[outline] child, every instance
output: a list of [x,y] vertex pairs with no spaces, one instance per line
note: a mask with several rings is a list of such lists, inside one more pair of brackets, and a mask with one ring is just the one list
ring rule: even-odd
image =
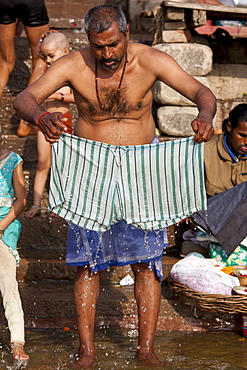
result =
[[[45,185],[48,175],[51,163],[51,147],[50,143],[46,141],[42,131],[38,128],[37,139],[38,163],[34,183],[34,199],[33,206],[25,213],[25,217],[32,218],[40,213],[41,207],[41,201]],[[59,32],[53,32],[44,35],[40,42],[40,51],[48,66],[57,59],[69,53],[69,44],[65,35]],[[66,86],[53,93],[44,103],[44,109],[50,112],[50,113],[59,111],[67,118],[67,122],[65,124],[67,127],[67,133],[72,133],[72,120],[69,111],[69,103],[74,103],[74,98],[73,94],[68,86]]]
[[16,218],[24,208],[26,204],[26,195],[24,179],[22,168],[22,160],[19,155],[2,147],[3,142],[1,132],[1,125],[0,127],[0,262],[1,266],[0,271],[0,288],[3,299],[5,314],[10,332],[11,346],[13,359],[26,361],[29,357],[24,350],[25,339],[24,338],[24,320],[22,306],[18,288],[18,284],[16,280],[16,266],[19,262],[19,256],[16,248],[21,229],[21,224]]

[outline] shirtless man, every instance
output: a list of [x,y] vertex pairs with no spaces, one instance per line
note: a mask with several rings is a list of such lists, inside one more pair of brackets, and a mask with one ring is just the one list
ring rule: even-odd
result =
[[[75,136],[119,146],[144,144],[152,142],[155,136],[155,124],[152,115],[152,106],[154,86],[155,81],[160,80],[167,84],[197,104],[200,114],[191,122],[195,135],[194,140],[200,142],[209,140],[213,134],[212,119],[215,113],[216,101],[211,91],[185,72],[172,58],[165,53],[145,45],[134,43],[129,43],[129,28],[123,13],[118,7],[111,5],[104,5],[90,9],[85,18],[85,28],[89,41],[89,46],[65,56],[54,62],[47,72],[40,79],[17,96],[14,106],[18,113],[26,120],[35,124],[39,123],[47,140],[52,143],[58,140],[61,133],[60,129],[65,129],[63,116],[60,112],[49,114],[39,107],[40,103],[62,86],[69,86],[73,89],[76,104],[78,108],[78,119],[74,129]],[[145,262],[131,264],[135,277],[135,295],[138,306],[139,330],[139,339],[137,355],[142,362],[154,365],[160,363],[154,352],[154,339],[160,304],[160,283],[154,271],[150,269]],[[75,284],[74,295],[80,340],[79,357],[75,365],[78,369],[92,367],[95,359],[94,328],[96,304],[99,288],[99,274],[91,274],[89,267],[85,266],[79,267]],[[144,304],[148,310],[142,310]]]

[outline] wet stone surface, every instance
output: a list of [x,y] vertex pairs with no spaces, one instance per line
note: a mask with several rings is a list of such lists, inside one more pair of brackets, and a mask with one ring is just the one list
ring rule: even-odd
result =
[[[165,361],[161,367],[154,367],[158,369],[218,370],[234,370],[247,369],[246,357],[247,339],[241,338],[241,333],[227,332],[205,333],[157,332],[155,340],[156,353],[161,360]],[[26,332],[26,350],[31,357],[26,368],[32,370],[66,370],[70,369],[69,364],[74,361],[78,346],[78,336],[76,330],[44,330],[42,331],[35,330]],[[153,367],[141,365],[135,358],[135,355],[137,343],[136,330],[118,330],[103,327],[95,332],[97,352],[97,357],[94,369],[99,370],[124,369],[151,370]],[[0,334],[0,345],[1,349],[0,370],[12,370],[17,369],[17,364],[13,364],[9,350],[8,337],[8,331],[4,329]]]

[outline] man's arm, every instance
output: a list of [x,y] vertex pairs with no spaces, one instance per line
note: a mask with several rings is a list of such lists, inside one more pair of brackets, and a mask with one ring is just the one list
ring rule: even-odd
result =
[[190,123],[195,133],[194,140],[198,142],[209,141],[214,134],[214,130],[212,122],[214,116],[216,112],[216,99],[210,89],[203,85],[202,85],[198,89],[195,96],[194,102],[197,106],[199,113],[197,117]]
[[64,69],[65,63],[61,63],[59,58],[46,72],[42,77],[24,90],[18,94],[14,102],[14,107],[16,111],[24,120],[37,126],[38,121],[47,141],[54,142],[58,139],[61,134],[61,130],[66,130],[66,126],[62,123],[68,120],[59,112],[45,114],[39,121],[39,117],[46,112],[39,105],[54,92],[68,83],[65,79],[66,72]]
[[196,104],[199,111],[198,115],[191,123],[193,129],[196,134],[194,140],[198,142],[207,141],[211,139],[214,131],[212,123],[213,118],[216,112],[216,99],[211,90],[202,84],[182,69],[175,60],[165,53],[154,48],[155,58],[158,61],[152,63],[160,68],[159,69],[156,79],[162,81],[175,90]]

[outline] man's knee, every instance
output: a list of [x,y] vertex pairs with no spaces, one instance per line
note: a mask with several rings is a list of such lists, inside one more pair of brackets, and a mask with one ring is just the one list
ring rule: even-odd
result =
[[147,263],[141,262],[143,263],[139,263],[131,264],[131,267],[135,275],[135,276],[139,274],[139,275],[142,274],[153,273],[152,268],[151,270]]
[[131,267],[134,273],[136,281],[140,282],[142,281],[147,283],[148,282],[160,281],[157,275],[147,263],[137,263],[135,264],[131,264]]
[[1,70],[6,69],[4,70],[8,71],[8,75],[9,74],[14,70],[15,63],[15,59],[6,58],[6,57],[0,54],[0,62]]
[[84,279],[99,279],[100,274],[99,270],[98,272],[92,272],[89,265],[86,265],[82,266],[78,266],[77,269],[76,280],[83,278]]
[[39,158],[38,161],[37,167],[38,171],[49,171],[51,163],[51,161],[49,157],[48,160],[43,158]]

